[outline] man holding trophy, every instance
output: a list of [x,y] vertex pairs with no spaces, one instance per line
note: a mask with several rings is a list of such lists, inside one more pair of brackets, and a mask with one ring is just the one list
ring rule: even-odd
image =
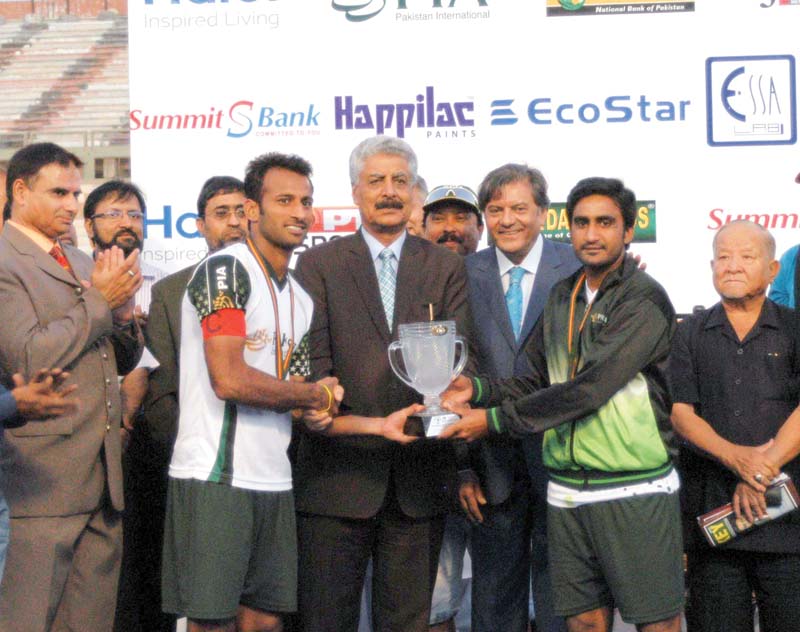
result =
[[[359,598],[368,560],[373,559],[373,621],[375,630],[427,631],[430,603],[447,501],[442,491],[443,474],[453,465],[452,447],[446,442],[418,441],[403,447],[379,437],[337,437],[304,432],[300,435],[295,470],[295,484],[300,558],[299,605],[301,629],[310,632],[357,629],[359,614]],[[360,210],[362,225],[357,233],[308,250],[299,257],[296,276],[314,300],[314,315],[309,333],[312,375],[317,379],[334,375],[344,388],[341,414],[381,418],[421,400],[417,392],[399,380],[390,367],[387,350],[405,324],[435,321],[442,337],[453,340],[456,333],[468,339],[470,323],[465,269],[461,256],[405,232],[412,192],[417,176],[417,158],[410,146],[400,139],[377,135],[360,143],[349,157],[353,198]],[[416,372],[426,364],[405,364],[406,371]],[[452,363],[452,350],[441,347]]]
[[[636,196],[617,179],[587,178],[574,187],[566,200],[572,245],[583,267],[554,286],[525,351],[531,363],[531,376],[500,380],[459,378],[445,395],[446,405],[463,414],[462,419],[444,430],[440,437],[473,440],[490,434],[520,437],[543,432],[543,462],[548,471],[548,542],[555,614],[566,617],[568,630],[611,631],[613,606],[618,607],[624,621],[635,624],[640,632],[678,632],[683,602],[682,551],[677,475],[661,433],[669,434],[669,401],[665,371],[676,315],[664,290],[625,255],[633,236],[636,213]],[[467,401],[478,408],[471,410],[457,405]]]

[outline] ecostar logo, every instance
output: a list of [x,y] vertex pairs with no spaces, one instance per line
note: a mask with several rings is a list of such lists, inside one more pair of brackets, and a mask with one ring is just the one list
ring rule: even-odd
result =
[[623,95],[609,96],[595,100],[577,101],[562,100],[550,97],[538,97],[528,101],[521,101],[519,107],[515,105],[515,99],[496,99],[491,102],[491,126],[515,125],[518,120],[517,109],[527,114],[528,121],[535,125],[617,123],[626,123],[636,121],[644,123],[653,123],[685,121],[691,101],[687,99],[670,100],[657,98],[647,95]]
[[163,112],[139,109],[130,110],[129,125],[131,131],[136,133],[170,130],[192,130],[198,133],[222,133],[231,138],[241,138],[252,134],[258,136],[314,135],[318,134],[320,112],[314,103],[305,105],[298,109],[291,109],[270,105],[261,105],[249,100],[238,100],[226,108],[213,106],[204,111],[184,112]]
[[378,15],[387,7],[396,7],[397,17],[402,20],[402,12],[408,11],[410,2],[412,10],[433,10],[483,8],[487,7],[487,0],[448,0],[388,0],[332,0],[331,4],[332,8],[343,13],[349,22],[362,22],[370,19]]
[[458,130],[464,133],[468,131],[474,136],[473,101],[445,101],[436,99],[433,86],[427,86],[424,92],[417,94],[413,101],[375,104],[358,103],[353,96],[335,96],[334,103],[335,129],[340,130],[364,129],[373,130],[378,134],[391,131],[401,138],[405,136],[405,131],[411,128],[426,129],[429,137],[441,137],[442,131],[437,128],[453,131],[457,128],[471,128]]

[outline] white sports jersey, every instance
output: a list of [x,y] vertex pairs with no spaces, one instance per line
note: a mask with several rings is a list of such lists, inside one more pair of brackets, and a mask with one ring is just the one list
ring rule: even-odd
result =
[[[280,371],[285,379],[290,374],[310,374],[306,335],[311,321],[313,302],[306,292],[288,274],[281,287],[268,263],[246,242],[224,248],[200,264],[189,283],[182,304],[182,328],[180,348],[180,414],[178,432],[168,474],[175,478],[190,478],[221,483],[252,490],[283,491],[291,489],[292,482],[287,450],[291,435],[291,413],[238,405],[217,398],[212,388],[204,355],[204,335],[201,323],[206,318],[206,332],[213,331],[215,321],[221,323],[227,313],[222,310],[244,310],[246,332],[245,363],[276,378],[279,374],[277,355],[285,359]],[[280,341],[281,354],[277,354],[276,338]],[[267,274],[274,292],[274,302]]]

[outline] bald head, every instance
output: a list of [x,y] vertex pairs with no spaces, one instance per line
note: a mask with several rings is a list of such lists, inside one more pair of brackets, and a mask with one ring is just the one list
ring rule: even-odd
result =
[[750,234],[757,238],[763,244],[765,257],[770,260],[774,259],[776,254],[776,244],[774,238],[768,230],[761,225],[752,221],[740,219],[731,221],[719,228],[714,237],[712,245],[713,251],[716,257],[718,243],[722,235],[727,231],[734,230],[738,235]]

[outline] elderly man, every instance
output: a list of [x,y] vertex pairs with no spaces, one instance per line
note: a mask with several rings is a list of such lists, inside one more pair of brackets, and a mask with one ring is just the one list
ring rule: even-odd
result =
[[[295,471],[300,561],[299,596],[301,627],[308,632],[355,630],[358,624],[360,592],[368,559],[373,558],[373,624],[377,631],[402,630],[409,632],[427,630],[431,598],[446,507],[441,490],[443,472],[452,462],[452,452],[446,444],[398,446],[372,437],[340,439],[305,433],[301,434]],[[350,155],[350,174],[353,198],[361,213],[362,226],[357,233],[308,250],[298,258],[297,277],[314,299],[315,313],[310,332],[311,371],[317,377],[335,375],[345,389],[342,412],[380,416],[419,400],[419,395],[394,376],[388,364],[387,349],[400,324],[428,320],[456,320],[458,332],[470,336],[465,269],[461,257],[406,232],[412,192],[417,176],[417,157],[405,141],[379,135],[361,142]]]
[[711,308],[695,314],[680,324],[672,349],[669,373],[673,397],[672,422],[686,442],[681,451],[682,490],[688,566],[689,601],[686,613],[690,631],[752,632],[754,625],[752,594],[756,595],[761,631],[797,630],[800,613],[797,597],[800,587],[800,516],[797,512],[744,534],[719,548],[709,547],[697,526],[696,517],[732,501],[736,515],[750,522],[766,513],[765,488],[780,470],[800,484],[800,409],[800,344],[794,312],[767,299],[764,293],[778,271],[773,237],[759,224],[742,220],[723,225],[713,239],[712,279],[721,301]]
[[[583,267],[553,286],[543,313],[526,348],[531,367],[531,376],[508,379],[460,378],[447,395],[452,402],[470,399],[479,409],[459,409],[463,418],[440,435],[473,440],[488,435],[520,437],[543,431],[543,462],[549,473],[547,534],[555,614],[566,617],[568,630],[610,632],[613,606],[618,607],[624,620],[635,624],[640,632],[679,632],[683,593],[677,475],[661,433],[669,429],[667,385],[664,372],[675,313],[664,290],[624,255],[633,237],[636,214],[635,195],[617,179],[589,178],[580,181],[568,195],[567,208],[573,248]],[[486,207],[487,216],[504,211],[501,205]]]
[[2,452],[13,536],[8,552],[6,575],[0,591],[0,629],[35,631],[57,629],[110,630],[115,603],[122,541],[120,513],[123,507],[119,428],[121,413],[117,375],[129,371],[139,359],[142,338],[133,313],[133,295],[141,284],[137,249],[126,257],[116,245],[98,255],[95,262],[73,247],[61,248],[56,239],[67,230],[78,210],[81,182],[80,159],[52,143],[38,143],[19,150],[9,162],[7,187],[12,209],[0,240],[0,368],[7,373],[19,372],[28,377],[42,366],[63,366],[71,373],[65,385],[78,384],[81,404],[74,410],[44,421],[31,421],[7,433]]

